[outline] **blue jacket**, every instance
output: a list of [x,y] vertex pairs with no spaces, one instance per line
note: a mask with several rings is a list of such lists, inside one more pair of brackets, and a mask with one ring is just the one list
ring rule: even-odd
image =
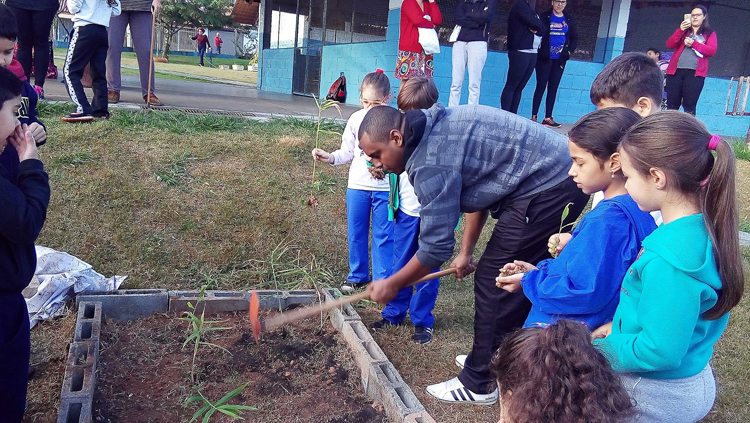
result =
[[716,304],[722,284],[714,258],[712,243],[701,213],[684,217],[659,227],[643,243],[643,252],[628,272],[622,284],[619,304],[613,320],[611,335],[603,339],[597,339],[594,343],[610,361],[615,371],[635,373],[640,376],[653,379],[679,379],[694,376],[704,369],[713,354],[713,347],[727,326],[729,312],[716,320],[705,320],[702,315]]
[[[566,23],[567,21],[568,29],[564,46],[560,56],[560,60],[563,64],[570,58],[572,54],[577,48],[578,40],[577,26],[569,14],[563,13]],[[543,36],[539,50],[537,60],[548,60],[550,56],[550,27],[552,11],[544,13],[541,18],[547,30]]]
[[532,307],[524,326],[553,324],[559,319],[567,319],[582,322],[592,330],[611,321],[618,304],[621,284],[627,270],[636,259],[644,239],[656,229],[655,222],[649,213],[640,210],[630,195],[625,194],[601,202],[581,220],[572,233],[572,238],[556,259],[547,259],[538,264],[539,269],[527,273],[521,281],[524,293],[531,302]]
[[478,41],[483,41],[487,42],[489,38],[489,30],[490,24],[495,14],[497,4],[497,0],[459,0],[455,10],[454,19],[456,25],[460,25],[461,29],[457,41],[469,42]]
[[[543,36],[549,30],[549,26],[545,27],[538,15],[531,8],[525,0],[516,0],[508,13],[508,22],[507,51],[514,51],[532,49],[534,41],[534,35]],[[536,34],[531,32],[532,29],[536,31]]]
[[[16,116],[22,124],[29,125],[34,122],[38,123],[44,127],[43,123],[37,119],[37,114],[38,94],[31,86],[28,81],[24,81],[21,96],[21,105]],[[19,173],[19,159],[18,154],[12,144],[8,143],[0,156],[0,164],[5,168],[6,174],[3,176],[10,182],[15,184]],[[38,146],[45,142],[37,143]]]

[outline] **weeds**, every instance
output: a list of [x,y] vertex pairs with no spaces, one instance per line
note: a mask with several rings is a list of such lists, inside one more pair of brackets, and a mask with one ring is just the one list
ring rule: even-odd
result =
[[251,260],[250,264],[254,268],[253,273],[259,277],[260,281],[256,286],[260,288],[271,288],[277,290],[295,290],[305,286],[315,288],[322,285],[328,285],[333,278],[331,273],[320,268],[314,257],[304,265],[301,252],[286,242],[281,242],[271,251],[267,260]]
[[54,160],[54,164],[62,167],[75,168],[94,161],[94,158],[87,152],[74,152],[76,153],[62,155]]
[[190,397],[186,401],[185,406],[193,402],[199,402],[203,403],[203,407],[196,411],[190,422],[196,421],[199,417],[203,416],[202,423],[207,423],[213,414],[217,411],[234,418],[244,420],[239,414],[241,410],[255,410],[258,408],[244,405],[234,405],[225,403],[239,394],[249,384],[246,383],[228,393],[223,397],[214,403],[209,400],[198,391],[198,395]]
[[178,319],[189,322],[189,329],[192,331],[183,344],[184,349],[191,341],[194,343],[191,370],[191,381],[196,384],[195,373],[195,362],[199,347],[203,345],[220,349],[230,354],[228,350],[218,345],[207,342],[202,339],[205,334],[212,331],[225,330],[232,329],[228,327],[215,327],[210,325],[221,322],[219,321],[205,321],[204,317],[205,313],[205,307],[199,317],[194,313],[197,309],[198,305],[203,301],[205,294],[206,287],[205,285],[200,289],[198,299],[194,305],[188,301],[188,306],[191,310],[183,313],[185,317],[181,317]]
[[170,163],[166,166],[158,169],[154,172],[158,180],[164,182],[168,187],[173,188],[183,187],[186,184],[192,180],[187,169],[187,165],[197,159],[191,155],[190,151],[187,150],[181,154],[175,155]]
[[750,146],[741,139],[737,138],[733,138],[727,140],[733,148],[734,152],[736,158],[740,160],[750,161]]
[[247,119],[221,115],[205,114],[195,114],[180,112],[164,112],[149,110],[142,110],[134,113],[119,113],[113,114],[110,120],[119,126],[129,128],[161,128],[173,133],[182,134],[221,131],[236,131],[246,129],[258,124]]

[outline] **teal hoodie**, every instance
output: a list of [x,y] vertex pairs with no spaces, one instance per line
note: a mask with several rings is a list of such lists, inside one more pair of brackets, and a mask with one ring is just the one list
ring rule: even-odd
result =
[[623,281],[619,303],[613,319],[612,332],[607,338],[594,340],[595,344],[609,360],[616,371],[635,373],[643,377],[655,379],[675,379],[694,376],[704,369],[713,353],[713,346],[726,328],[729,313],[716,320],[706,320],[700,316],[717,303],[717,292],[722,285],[714,259],[712,244],[701,213],[684,217],[659,227],[643,241],[643,249],[640,256],[629,269]]

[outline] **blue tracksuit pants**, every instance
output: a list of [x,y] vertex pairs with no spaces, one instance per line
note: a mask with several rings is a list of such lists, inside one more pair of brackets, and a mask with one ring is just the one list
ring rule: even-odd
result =
[[[354,283],[364,283],[374,280],[386,278],[391,275],[393,260],[393,222],[388,220],[388,191],[369,191],[352,189],[348,188],[346,193],[349,258],[350,271],[347,280]],[[372,280],[370,276],[370,256],[369,251],[370,226],[372,226]]]
[[[388,303],[382,312],[383,318],[393,323],[399,323],[404,320],[408,310],[412,323],[416,326],[432,327],[434,323],[434,317],[432,313],[438,295],[439,285],[439,277],[419,284],[414,287],[403,288],[392,301]],[[393,272],[397,271],[405,266],[418,250],[419,231],[420,219],[406,214],[399,210],[396,217],[396,222],[394,226],[394,259]]]
[[28,313],[25,300],[19,291],[18,293],[0,293],[0,364],[0,415],[0,422],[18,423],[22,421],[26,404],[26,398],[28,379],[28,369],[30,357],[30,334]]

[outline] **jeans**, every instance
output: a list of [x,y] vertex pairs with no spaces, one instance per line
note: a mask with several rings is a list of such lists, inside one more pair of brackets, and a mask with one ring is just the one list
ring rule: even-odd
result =
[[532,109],[532,115],[537,116],[545,90],[547,91],[545,115],[545,118],[552,118],[553,114],[553,110],[559,85],[564,71],[565,62],[559,59],[548,59],[544,60],[538,60],[535,68],[536,72],[536,79],[537,83],[533,98]]
[[199,44],[198,49],[198,51],[200,59],[199,65],[200,64],[202,67],[204,64],[204,56],[206,52],[207,48],[207,46],[206,45],[200,46]]
[[470,42],[456,41],[453,46],[452,51],[452,82],[450,88],[449,107],[457,106],[460,102],[461,92],[467,66],[469,73],[469,81],[468,88],[469,92],[468,105],[477,105],[479,100],[482,72],[487,56],[487,42],[483,41],[476,41]]
[[668,110],[679,110],[681,104],[684,111],[693,115],[696,115],[696,107],[705,82],[705,77],[695,76],[695,69],[684,69],[678,68],[674,75],[666,75],[667,106]]
[[[434,315],[432,314],[438,294],[439,286],[439,277],[413,286],[401,289],[393,300],[386,305],[382,312],[382,317],[393,323],[401,323],[405,318],[408,311],[412,322],[416,326],[433,327],[434,321]],[[394,226],[394,258],[393,272],[397,271],[404,267],[414,255],[418,248],[420,218],[408,215],[398,210]]]
[[[346,193],[347,213],[347,224],[350,272],[346,280],[355,283],[364,283],[390,276],[393,263],[393,222],[388,220],[388,191],[367,191],[348,188]],[[370,277],[370,258],[368,244],[371,223],[372,221],[372,280]]]
[[537,53],[527,53],[516,51],[508,51],[509,67],[505,86],[501,94],[501,108],[512,113],[517,113],[520,103],[522,93],[532,74],[536,63]]
[[[133,12],[123,11],[120,15],[111,17],[108,35],[110,48],[107,54],[106,64],[107,72],[107,85],[109,90],[121,92],[121,54],[127,26],[130,25],[134,48],[137,57],[142,96],[148,95],[149,77],[149,65],[154,66],[148,62],[151,58],[150,48],[151,48],[152,12]],[[154,94],[154,72],[151,72],[151,94]]]

